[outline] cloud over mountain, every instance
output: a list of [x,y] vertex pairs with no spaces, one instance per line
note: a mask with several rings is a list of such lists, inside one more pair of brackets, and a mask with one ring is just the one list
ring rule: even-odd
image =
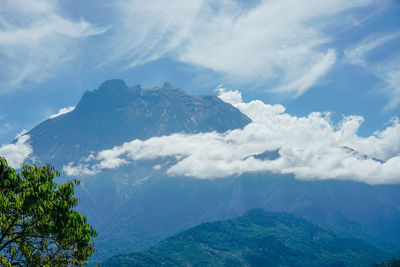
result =
[[[281,105],[270,105],[257,100],[246,103],[242,99],[240,92],[220,89],[220,98],[236,107],[253,121],[242,129],[237,129],[221,133],[213,132],[194,134],[174,134],[167,136],[155,137],[145,140],[134,140],[113,148],[93,154],[78,163],[70,163],[63,168],[68,175],[93,175],[104,169],[112,169],[141,160],[146,160],[167,157],[175,157],[178,162],[168,168],[166,173],[173,176],[180,175],[204,179],[220,178],[250,172],[292,173],[299,179],[311,180],[316,179],[346,179],[360,181],[372,184],[400,183],[400,176],[397,171],[400,164],[400,124],[398,120],[393,120],[391,125],[384,130],[367,137],[358,136],[357,131],[363,121],[363,117],[355,116],[347,116],[338,124],[332,124],[329,113],[312,112],[306,117],[299,117],[285,113],[285,107]],[[262,159],[252,156],[275,150],[279,150],[280,157],[274,160]]]
[[20,168],[27,158],[32,154],[33,150],[29,143],[30,136],[22,133],[17,136],[17,141],[14,143],[2,145],[0,148],[0,156],[2,156],[6,158],[8,162],[9,165],[14,168]]

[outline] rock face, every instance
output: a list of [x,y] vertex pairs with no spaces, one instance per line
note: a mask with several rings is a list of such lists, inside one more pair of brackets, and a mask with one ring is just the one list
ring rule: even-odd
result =
[[194,96],[186,94],[183,90],[175,88],[170,84],[166,82],[162,88],[143,89],[138,85],[129,88],[123,80],[107,80],[97,90],[85,92],[79,103],[73,111],[55,118],[46,120],[27,133],[31,136],[31,142],[35,155],[39,159],[39,163],[45,163],[50,162],[54,165],[58,166],[71,160],[75,160],[88,155],[90,151],[97,151],[109,148],[136,139],[147,139],[151,137],[167,135],[178,132],[193,133],[215,131],[220,132],[243,127],[250,122],[250,119],[233,106],[224,102],[214,95]]

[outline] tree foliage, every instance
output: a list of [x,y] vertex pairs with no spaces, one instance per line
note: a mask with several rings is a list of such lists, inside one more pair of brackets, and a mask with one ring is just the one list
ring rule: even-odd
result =
[[74,210],[78,203],[78,199],[74,197],[74,189],[80,182],[76,180],[70,181],[58,186],[53,179],[61,175],[50,165],[39,167],[25,164],[20,174],[8,165],[5,158],[0,157],[0,265],[19,266],[54,266],[77,265],[83,264],[94,252],[93,238],[97,234],[87,222],[85,216]]

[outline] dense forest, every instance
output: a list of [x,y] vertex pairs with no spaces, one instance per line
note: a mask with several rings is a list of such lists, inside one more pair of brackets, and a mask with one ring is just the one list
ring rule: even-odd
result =
[[248,212],[242,216],[232,220],[204,223],[167,239],[152,247],[143,251],[114,256],[104,262],[101,266],[367,266],[383,259],[388,258],[390,254],[361,240],[353,238],[341,238],[333,232],[323,229],[308,221],[289,213],[273,213],[259,209]]

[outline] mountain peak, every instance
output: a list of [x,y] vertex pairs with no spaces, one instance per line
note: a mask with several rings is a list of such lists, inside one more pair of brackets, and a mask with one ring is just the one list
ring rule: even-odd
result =
[[175,98],[176,97],[179,95],[181,96],[186,95],[188,95],[185,91],[179,88],[174,87],[170,82],[164,82],[163,86],[161,87],[156,87],[148,89],[144,89],[144,90],[141,95],[145,95],[147,93],[154,96],[157,95],[161,94],[163,95],[167,95],[171,94],[171,97],[173,94]]
[[125,82],[121,79],[110,79],[112,80],[107,80],[102,83],[99,88],[99,91],[109,90],[113,90],[123,88],[123,89],[128,88]]
[[168,89],[174,89],[175,87],[169,82],[164,82],[163,87],[161,88]]
[[119,98],[120,100],[132,97],[136,97],[140,95],[141,87],[142,86],[138,85],[132,87],[128,87],[124,81],[120,79],[113,79],[103,82],[97,90],[92,91],[92,93],[109,98]]
[[92,91],[86,91],[82,97],[76,108],[76,112],[93,112],[93,108],[114,109],[126,105],[130,101],[135,98],[139,97],[141,92],[141,87],[138,85],[132,87],[128,87],[124,81],[120,79],[111,79],[113,80],[108,80],[102,83],[99,88]]
[[215,96],[192,96],[166,82],[162,88],[142,89],[139,85],[128,87],[123,80],[116,79],[103,82],[98,89],[85,92],[82,98],[74,111],[59,117],[55,120],[50,119],[33,128],[29,133],[36,156],[46,163],[49,159],[58,158],[62,161],[83,157],[91,151],[97,151],[115,146],[136,139],[144,140],[156,136],[168,135],[179,132],[194,133],[214,131],[221,132],[243,127],[249,123],[250,119],[234,107]]

